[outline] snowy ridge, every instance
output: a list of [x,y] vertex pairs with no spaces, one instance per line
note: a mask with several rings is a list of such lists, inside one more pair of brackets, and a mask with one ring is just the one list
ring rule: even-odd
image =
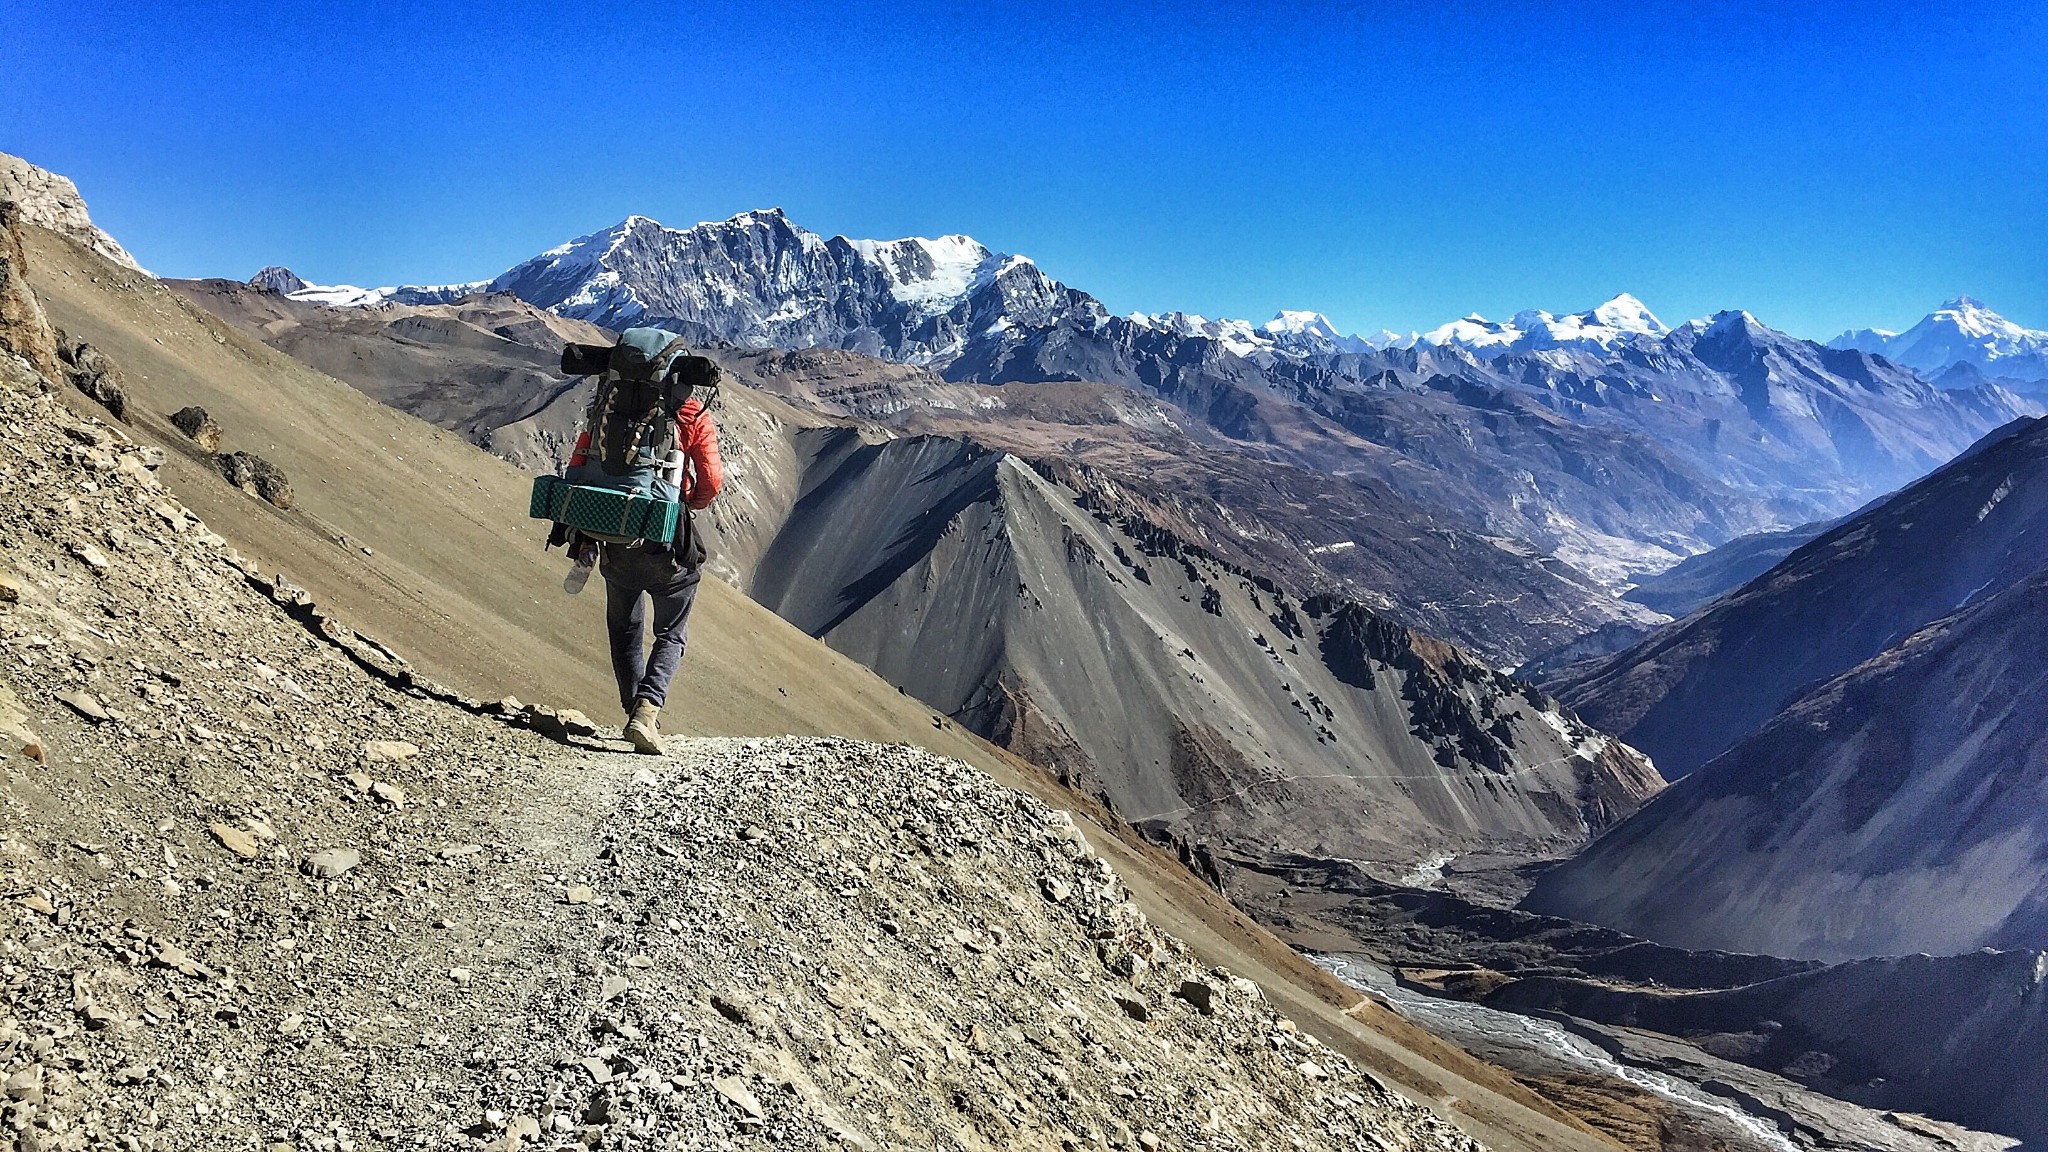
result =
[[2028,329],[2003,317],[1969,296],[1960,296],[1946,302],[1903,333],[1874,328],[1847,331],[1828,343],[1831,348],[1857,350],[1880,355],[1905,366],[1931,374],[1963,362],[1998,374],[2010,368],[2028,376],[2048,377],[2048,331]]
[[[372,307],[388,303],[411,305],[449,303],[488,290],[491,282],[485,281],[433,286],[389,286],[367,289],[351,285],[316,285],[299,280],[303,287],[282,294],[295,301],[337,307]],[[288,269],[274,267],[263,270],[258,276],[278,280],[292,275]],[[268,285],[251,280],[260,287]]]
[[1541,310],[1524,310],[1505,322],[1490,321],[1476,313],[1423,334],[1421,342],[1438,346],[1457,345],[1484,356],[1506,352],[1572,348],[1606,351],[1638,338],[1658,338],[1671,331],[1638,298],[1622,292],[1589,311],[1559,315]]
[[881,269],[894,299],[929,313],[943,313],[993,279],[1012,258],[994,252],[965,235],[950,235],[934,239],[913,237],[887,241],[848,240],[854,251]]
[[1505,322],[1490,321],[1475,313],[1423,333],[1403,336],[1384,329],[1371,336],[1341,333],[1319,312],[1283,310],[1262,326],[1235,319],[1210,320],[1192,312],[1134,313],[1128,317],[1135,324],[1184,336],[1203,336],[1217,341],[1230,351],[1244,357],[1263,352],[1287,357],[1348,353],[1360,354],[1425,345],[1440,347],[1457,346],[1485,359],[1513,351],[1584,349],[1605,352],[1635,338],[1659,338],[1670,331],[1641,301],[1625,292],[1586,312],[1557,315],[1541,310],[1524,310]]

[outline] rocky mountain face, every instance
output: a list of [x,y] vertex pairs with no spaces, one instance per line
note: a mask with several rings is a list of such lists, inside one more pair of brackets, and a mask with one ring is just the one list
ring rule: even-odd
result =
[[1412,339],[1343,337],[1317,314],[1284,312],[1264,325],[1181,314],[1113,316],[1093,297],[1051,279],[1026,258],[994,252],[966,237],[867,241],[820,237],[771,209],[677,230],[639,216],[560,246],[483,283],[432,288],[304,288],[295,297],[324,303],[442,303],[482,290],[512,293],[546,310],[608,326],[653,321],[745,349],[835,348],[933,368],[954,382],[1116,384],[1166,400],[1203,429],[1261,455],[1340,474],[1368,474],[1472,531],[1508,537],[1615,584],[1745,534],[1841,514],[1937,465],[1994,426],[2039,407],[1991,383],[1971,390],[1936,390],[1907,371],[1855,351],[1831,351],[1772,332],[1739,312],[1671,329],[1625,294],[1582,314],[1521,313],[1504,325],[1472,318]]
[[2027,639],[2048,625],[2048,567],[2034,570],[1888,647],[1874,658],[1798,697],[1761,728],[1694,772],[1646,810],[1543,878],[1527,901],[1531,908],[1615,926],[1671,944],[1833,959],[1911,953],[1954,954],[1982,947],[2048,947],[2048,907],[2042,900],[2048,845],[2035,814],[2047,781],[2048,735],[2038,719],[2048,702],[2048,658]]
[[1814,683],[1835,677],[1949,614],[1992,598],[2048,564],[2048,420],[2025,420],[2001,430],[1949,465],[1823,534],[1735,593],[1618,654],[1564,670],[1546,683],[1591,722],[1640,746],[1673,778],[1689,773],[1758,728]]
[[24,221],[68,237],[116,264],[132,269],[141,270],[133,257],[113,238],[93,224],[86,206],[73,181],[11,155],[0,152],[0,200],[19,203]]
[[31,368],[51,378],[61,377],[62,369],[56,336],[27,278],[27,262],[22,210],[18,202],[0,201],[0,353],[18,357]]
[[1851,330],[1829,342],[1831,348],[1855,349],[1876,354],[1936,378],[1954,366],[1964,365],[1980,370],[1983,375],[2029,381],[2048,381],[2048,331],[2029,330],[1988,309],[1981,302],[1965,296],[1948,301],[1903,333],[1874,329]]
[[1087,506],[1079,493],[1017,458],[944,437],[911,437],[875,443],[847,429],[799,437],[800,483],[770,544],[745,576],[756,599],[955,718],[1089,790],[1102,790],[1129,820],[1156,821],[1183,838],[1300,846],[1302,850],[1402,860],[1441,844],[1538,846],[1573,842],[1637,806],[1660,783],[1645,761],[1558,711],[1552,703],[1452,648],[1414,634],[1359,605],[1293,595],[1145,522],[1122,521]]

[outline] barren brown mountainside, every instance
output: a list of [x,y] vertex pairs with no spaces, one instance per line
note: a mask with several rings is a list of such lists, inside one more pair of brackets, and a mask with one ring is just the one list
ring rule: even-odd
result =
[[[1192,440],[1164,407],[1126,390],[1054,385],[1050,391],[973,388],[847,352],[726,354],[737,380],[720,407],[733,483],[712,514],[721,539],[719,565],[759,601],[972,730],[1016,751],[1171,839],[1411,863],[1430,853],[1478,848],[1547,853],[1570,847],[1640,803],[1660,782],[1639,758],[1473,658],[1335,596],[1302,596],[1283,578],[1286,556],[1243,543],[1318,517],[1330,480],[1290,501],[1272,490],[1304,476]],[[478,345],[506,360],[502,298],[344,310],[317,308],[245,286],[209,281],[178,285],[191,298],[321,360],[346,361],[372,395],[472,395],[471,412],[498,401]],[[1373,533],[1358,553],[1406,593],[1449,607],[1475,597],[1515,606],[1513,564],[1556,586],[1549,574],[1485,541],[1422,528],[1423,513],[1393,500],[1393,508],[1358,513]],[[534,416],[478,437],[502,449],[566,443],[589,393],[555,384]],[[458,359],[469,365],[427,385],[389,376],[397,363],[422,376]],[[291,311],[290,328],[254,322],[270,309]],[[1192,540],[1231,540],[1234,560]],[[457,413],[449,422],[473,429],[481,418]],[[374,354],[377,338],[406,352]],[[1491,559],[1462,570],[1466,553]]]
[[[168,457],[156,475],[179,503],[261,566],[266,580],[308,589],[323,613],[389,642],[424,673],[470,696],[493,698],[512,692],[553,704],[579,704],[597,714],[611,695],[598,644],[595,604],[565,599],[558,590],[559,563],[542,558],[523,514],[525,483],[520,474],[452,435],[369,400],[349,387],[290,360],[197,311],[153,280],[101,260],[63,239],[30,228],[28,243],[32,278],[50,315],[73,336],[92,339],[120,364],[131,396],[132,414],[126,432]],[[1387,1011],[1330,980],[1227,905],[1171,859],[1137,840],[1098,808],[918,704],[891,685],[715,581],[708,582],[694,630],[694,647],[675,695],[680,727],[692,733],[829,733],[884,741],[913,741],[992,773],[1005,785],[1025,789],[1077,813],[1091,844],[1126,878],[1132,900],[1206,962],[1259,981],[1270,1000],[1345,1055],[1443,1111],[1495,1148],[1589,1148],[1604,1144],[1502,1072],[1449,1049]],[[416,769],[376,768],[378,779],[404,789],[411,802],[445,799],[451,806],[476,803],[480,812],[512,812],[512,825],[473,833],[436,820],[422,823],[423,835],[469,836],[492,847],[494,861],[532,834],[518,814],[538,796],[553,798],[537,819],[555,821],[562,804],[583,805],[560,797],[582,795],[552,774],[557,770],[549,756],[512,749],[513,762],[528,767],[498,772],[470,760],[464,749],[483,746],[489,730],[480,727],[473,740],[462,713],[415,711],[409,695],[385,696],[377,689],[346,689],[351,700],[366,692],[395,706],[369,705],[362,714],[384,720],[362,721],[349,702],[329,706],[321,736],[334,757],[300,756],[303,767],[290,769],[290,757],[272,747],[253,718],[261,713],[238,704],[215,724],[200,723],[211,733],[228,732],[225,748],[245,749],[266,772],[306,772],[336,781],[324,794],[367,820],[376,799],[346,800],[350,768],[364,755],[360,740],[391,736],[422,748],[433,776],[415,775]],[[699,768],[686,758],[679,766],[685,775],[660,778],[651,788],[676,789],[694,771],[709,789],[701,800],[701,827],[708,844],[759,843],[742,836],[752,826],[769,832],[764,851],[769,862],[785,859],[777,853],[813,842],[814,826],[794,823],[798,811],[829,812],[868,769],[868,755],[835,760],[836,752],[806,753],[801,745],[761,745],[762,762],[747,748],[704,745]],[[428,871],[417,875],[379,854],[389,852],[402,861],[435,846],[426,840],[406,840],[401,823],[289,826],[307,831],[280,830],[273,822],[284,803],[267,792],[225,804],[186,798],[183,811],[203,814],[193,828],[202,831],[210,822],[245,831],[248,816],[296,839],[287,842],[287,852],[296,853],[314,829],[322,839],[357,837],[380,885],[447,883],[447,873]],[[205,407],[222,430],[223,448],[261,454],[289,474],[297,498],[289,510],[280,510],[228,485],[167,415],[193,405]],[[541,854],[500,880],[520,884],[544,897],[532,905],[536,925],[570,914],[548,910],[545,893],[581,884],[604,896],[602,841],[573,829],[545,833]],[[210,867],[227,918],[212,916],[210,901],[191,906],[191,920],[184,913],[150,913],[143,930],[155,951],[158,940],[176,941],[193,923],[271,923],[262,917],[296,916],[318,940],[328,921],[327,904],[288,913],[244,902],[242,873],[224,871],[231,864]],[[714,1100],[686,1093],[715,1090],[736,1123],[752,1113],[716,1088],[714,1081],[738,1075],[771,1117],[784,1098],[763,1083],[789,1085],[786,1074],[762,1071],[755,1057],[705,1049],[705,1058],[676,1072],[686,1099]],[[829,1037],[833,1028],[807,1004],[826,1003],[813,981],[831,962],[807,965],[807,976],[756,967],[762,986],[747,990],[754,999],[809,1030],[809,1036]],[[602,758],[576,769],[601,798],[578,810],[584,828],[603,828],[621,843],[613,858],[661,857],[658,840],[632,846],[640,824],[618,817],[602,798],[607,789],[627,783],[619,777],[606,777]],[[663,972],[690,964],[731,966],[733,955],[801,953],[816,961],[819,940],[733,935],[730,950],[701,958],[641,944]],[[593,1037],[590,1049],[561,1053],[572,1065],[587,1056],[639,1085],[640,1104],[649,1094],[638,1071],[658,1064],[625,1033]],[[567,956],[541,972],[567,972],[578,966],[620,976],[640,988],[628,919],[615,955],[610,935],[589,938],[603,941],[604,957]],[[794,791],[754,816],[750,790],[777,770],[827,781],[815,804],[793,783]],[[595,1078],[595,1071],[576,1072],[563,1084],[563,1097],[553,1101],[544,1086],[522,1101],[551,1108],[576,1124],[589,1121],[592,1092],[574,1074]],[[239,644],[265,652],[235,621],[248,617],[262,630],[274,625],[262,622],[260,611],[233,604],[220,612],[207,652],[230,652]],[[697,902],[705,891],[776,891],[788,882],[776,873],[708,873],[690,881]],[[125,846],[129,830],[66,830],[49,841],[52,873],[79,891],[85,882],[57,849],[74,837],[85,844],[113,834]],[[33,716],[66,739],[112,729],[74,727],[44,684],[30,688]],[[362,1044],[375,1034],[339,1005],[333,1014],[299,1012],[317,1025],[314,1035],[334,1035],[341,1043]],[[452,976],[422,976],[421,988],[445,988],[447,993],[411,994],[389,1014],[402,1022],[443,1003],[461,985]],[[473,922],[446,916],[458,928],[433,931],[476,931],[485,954],[512,940],[537,938],[535,933],[466,926]],[[672,1003],[694,1028],[724,1027],[722,1010],[689,1008],[681,984]],[[472,768],[514,792],[478,794],[474,801],[456,790]],[[90,578],[52,544],[52,570],[68,583]],[[636,895],[659,895],[662,883],[653,874],[615,881]],[[151,552],[114,557],[124,588],[144,572],[133,567]],[[526,1068],[511,1040],[484,1066]],[[625,1089],[616,1087],[606,1103],[606,1115],[631,1119]],[[296,1117],[312,1107],[301,1098],[278,1100],[272,1107],[277,1116]],[[212,1026],[195,1023],[194,1054],[212,1051]],[[296,717],[295,705],[270,692],[260,696],[265,708]],[[455,962],[438,971],[465,968],[478,983],[497,980],[490,969]],[[64,810],[93,814],[120,805],[94,798]],[[158,771],[151,760],[129,770],[154,789]],[[937,929],[901,915],[888,917],[900,927],[920,933]],[[584,1026],[614,1027],[595,1016],[565,1022],[571,1033]],[[1031,938],[1023,926],[991,920],[1014,940]],[[816,865],[806,856],[787,857],[790,865],[816,876]],[[706,848],[718,868],[736,848]],[[740,999],[728,999],[739,1022],[752,1018]],[[238,937],[222,936],[219,955],[229,956]],[[319,889],[322,900],[334,891],[375,892],[373,888]],[[684,791],[656,806],[672,813]],[[298,681],[296,667],[267,663]],[[911,777],[933,780],[932,770],[913,768]],[[104,682],[85,681],[90,690],[113,692]],[[171,656],[143,661],[172,669]],[[92,406],[82,395],[68,399],[82,410]],[[615,1023],[634,1024],[635,1016],[610,1015]],[[140,712],[118,697],[114,710]],[[402,933],[428,930],[405,920]],[[430,813],[409,806],[399,811],[416,817]],[[212,970],[209,952],[191,953]],[[110,599],[115,611],[141,611]],[[301,942],[311,956],[326,947]],[[173,600],[181,594],[170,584],[162,590]],[[849,959],[842,968],[854,972],[862,962]],[[992,832],[979,832],[981,843],[994,843]],[[223,701],[208,697],[208,708],[223,709]],[[604,980],[596,980],[593,997],[602,996]],[[1109,1002],[1125,1021],[1132,1013]],[[197,783],[206,796],[218,785]],[[537,1016],[550,1029],[554,1016]],[[182,1091],[184,1072],[172,1076]],[[628,1007],[641,997],[629,992]]]
[[148,455],[117,429],[75,415],[13,364],[0,368],[0,414],[16,446],[0,486],[12,510],[0,621],[8,863],[6,1143],[33,1149],[377,1146],[516,1149],[953,1146],[971,1150],[1096,1145],[1353,1148],[1370,1141],[1439,1152],[1478,1152],[1481,1144],[1272,1011],[1256,983],[1208,965],[1154,924],[1071,819],[963,764],[907,747],[792,738],[688,741],[657,763],[596,741],[551,741],[415,679],[191,515],[152,475]]

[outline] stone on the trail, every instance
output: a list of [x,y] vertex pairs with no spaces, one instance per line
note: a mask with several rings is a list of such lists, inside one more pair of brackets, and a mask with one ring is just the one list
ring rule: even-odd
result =
[[451,861],[480,854],[484,851],[483,846],[476,844],[467,844],[444,847],[437,852],[438,858],[444,861]]
[[87,719],[95,723],[102,723],[111,719],[111,715],[102,703],[90,693],[82,691],[68,691],[57,694],[57,699]]
[[600,992],[601,1001],[608,1002],[616,999],[623,995],[633,987],[631,979],[621,975],[611,975],[605,977],[602,982]]
[[1141,998],[1123,995],[1119,995],[1115,997],[1116,1002],[1126,1015],[1135,1021],[1142,1023],[1149,1020],[1150,1012],[1148,1004]]
[[464,967],[457,967],[449,969],[448,976],[459,985],[467,985],[473,977],[471,970]]
[[1041,882],[1041,890],[1046,899],[1055,903],[1061,903],[1072,896],[1072,887],[1068,882],[1056,876],[1047,875]]
[[358,793],[368,793],[375,782],[370,776],[361,772],[350,772],[344,778],[354,791]]
[[593,1083],[601,1085],[610,1083],[613,1078],[611,1067],[607,1061],[595,1056],[582,1058],[578,1063],[592,1079]]
[[396,807],[404,807],[407,799],[407,794],[403,788],[390,782],[379,781],[373,783],[371,787],[371,793],[379,800]]
[[18,603],[21,597],[22,586],[19,580],[10,574],[0,571],[0,603]]
[[236,855],[244,859],[254,859],[260,856],[262,849],[256,838],[249,833],[226,824],[217,822],[210,825],[209,831],[220,844]]
[[194,979],[210,979],[213,974],[211,969],[195,960],[179,946],[168,942],[158,943],[151,961],[161,967],[169,968]]
[[1205,982],[1197,980],[1184,980],[1175,991],[1174,995],[1193,1006],[1203,1015],[1214,1015],[1219,995],[1215,987]]
[[406,741],[377,739],[365,741],[363,750],[365,758],[373,762],[388,762],[397,763],[406,761],[419,754],[420,750],[417,746]]
[[202,407],[194,405],[183,408],[171,415],[170,422],[205,452],[212,453],[219,451],[222,440],[223,430],[216,420]]
[[774,1025],[773,1015],[752,996],[740,990],[728,988],[712,993],[710,1000],[712,1007],[729,1021],[757,1031],[765,1031]]
[[573,709],[558,709],[536,704],[528,704],[523,707],[527,723],[535,730],[552,739],[563,740],[570,736],[588,737],[597,734],[597,729],[583,713]]
[[5,1082],[4,1089],[7,1098],[14,1101],[32,1103],[40,1101],[43,1091],[43,1067],[39,1064],[32,1064],[8,1076]]
[[105,575],[110,569],[110,562],[106,555],[97,547],[89,543],[75,543],[70,546],[71,553],[98,574]]
[[311,855],[304,862],[302,868],[307,874],[320,879],[330,879],[337,878],[360,865],[363,858],[358,850],[350,848],[330,848]]
[[564,895],[564,902],[571,905],[583,905],[593,903],[597,897],[591,886],[583,885],[569,886]]
[[762,1106],[743,1080],[733,1076],[715,1078],[712,1082],[713,1088],[723,1097],[738,1107],[748,1116],[755,1119],[764,1118],[765,1114]]

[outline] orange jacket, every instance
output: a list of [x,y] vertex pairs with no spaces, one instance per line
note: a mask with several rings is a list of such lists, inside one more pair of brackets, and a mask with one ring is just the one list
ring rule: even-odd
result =
[[[698,511],[708,506],[720,491],[724,478],[715,425],[699,400],[691,398],[678,413],[676,423],[676,445],[689,463],[682,481],[682,497],[689,508]],[[572,468],[586,463],[590,445],[590,432],[586,429],[578,437],[569,464]]]

